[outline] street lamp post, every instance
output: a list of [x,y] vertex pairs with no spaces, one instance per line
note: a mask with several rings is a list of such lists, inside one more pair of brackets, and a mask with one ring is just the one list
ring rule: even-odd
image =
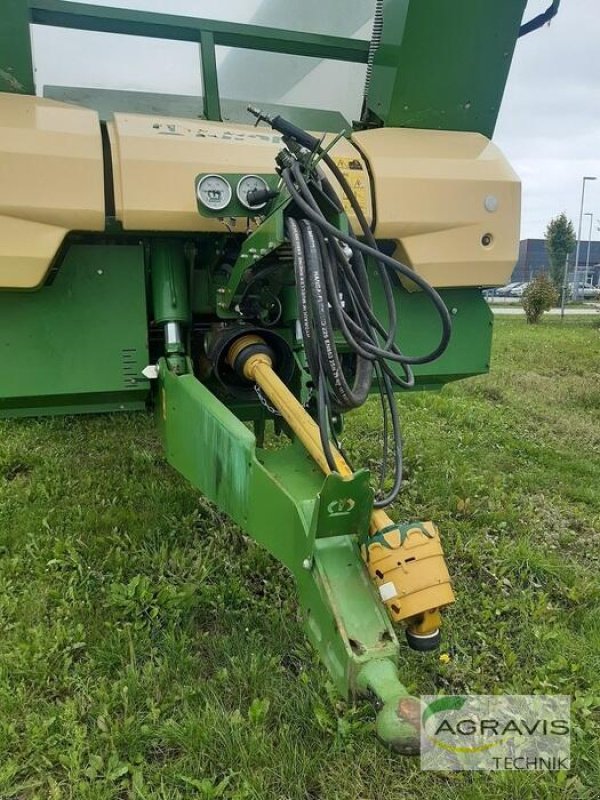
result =
[[565,320],[564,319],[565,313],[565,309],[567,293],[568,286],[567,285],[568,277],[569,259],[569,255],[567,254],[565,261],[563,279],[561,297],[561,321]]
[[579,300],[579,288],[578,281],[579,277],[578,273],[579,263],[579,258],[581,243],[582,228],[584,211],[584,207],[586,183],[588,181],[595,181],[597,178],[593,176],[584,176],[582,183],[582,191],[578,235],[575,261],[574,272],[574,279],[573,296],[575,300]]
[[591,249],[592,230],[593,224],[594,214],[591,212],[586,212],[585,215],[590,217],[590,221],[588,241],[587,249],[586,264],[585,276],[584,283],[584,289],[588,282],[589,277],[589,272]]

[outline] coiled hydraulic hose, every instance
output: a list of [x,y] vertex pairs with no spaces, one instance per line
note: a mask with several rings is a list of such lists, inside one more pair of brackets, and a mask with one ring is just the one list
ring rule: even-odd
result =
[[558,14],[561,0],[553,0],[552,4],[545,11],[526,23],[522,24],[519,31],[519,38],[535,31],[547,24]]
[[[393,502],[400,490],[402,479],[402,441],[399,417],[394,394],[394,386],[411,389],[415,382],[412,366],[432,362],[445,352],[451,337],[451,317],[440,295],[415,271],[380,250],[361,207],[346,179],[336,163],[315,138],[279,117],[271,117],[252,109],[255,114],[281,132],[290,149],[279,162],[281,178],[293,201],[286,222],[286,230],[292,249],[298,298],[298,315],[308,368],[314,388],[321,441],[330,469],[336,470],[330,440],[343,453],[331,422],[334,414],[359,407],[364,403],[375,379],[380,394],[383,422],[383,444],[379,485],[374,506],[381,509]],[[397,343],[398,315],[393,282],[400,278],[408,279],[425,293],[437,312],[441,330],[438,344],[428,354],[405,354]],[[317,155],[332,173],[348,200],[360,225],[362,238],[358,239],[351,227],[345,234],[327,219],[324,209],[343,214],[343,206],[334,189],[321,170],[312,166],[307,149]],[[386,304],[385,321],[376,315],[372,305],[369,273],[365,258],[371,260],[381,282]],[[390,432],[394,464],[392,485],[388,492],[384,489],[390,452]],[[345,346],[339,347],[340,334]]]

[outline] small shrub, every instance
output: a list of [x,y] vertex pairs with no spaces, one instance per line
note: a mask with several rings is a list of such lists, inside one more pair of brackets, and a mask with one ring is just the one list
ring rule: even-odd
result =
[[535,324],[539,322],[544,312],[549,310],[559,303],[559,295],[551,279],[546,275],[542,274],[531,281],[523,293],[522,301],[528,324]]

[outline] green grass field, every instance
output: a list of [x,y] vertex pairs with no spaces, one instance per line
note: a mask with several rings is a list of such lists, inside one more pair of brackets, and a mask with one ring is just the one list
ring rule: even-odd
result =
[[[406,487],[394,511],[395,518],[433,518],[440,526],[458,600],[446,617],[442,658],[405,651],[400,672],[413,693],[562,693],[573,697],[573,770],[569,773],[422,773],[418,761],[388,754],[374,739],[372,709],[366,704],[349,705],[339,700],[302,634],[293,587],[283,569],[198,495],[165,464],[150,415],[10,421],[0,422],[0,799],[223,798],[230,800],[395,800],[600,798],[600,328],[588,319],[548,320],[534,328],[517,319],[497,322],[492,376],[401,399],[406,441]],[[347,419],[346,442],[354,461],[366,462],[376,454],[378,430],[368,407]]]

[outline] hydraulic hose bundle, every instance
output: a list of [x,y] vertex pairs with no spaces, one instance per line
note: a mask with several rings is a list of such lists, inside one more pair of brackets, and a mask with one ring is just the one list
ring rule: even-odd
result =
[[[314,389],[321,442],[331,471],[337,470],[330,441],[341,451],[332,422],[333,415],[361,406],[366,400],[373,380],[377,381],[381,400],[383,421],[383,447],[379,484],[374,507],[382,508],[392,503],[400,491],[402,478],[402,443],[399,417],[394,396],[394,385],[409,389],[414,386],[413,366],[434,361],[445,351],[451,336],[451,317],[440,295],[413,270],[380,250],[361,207],[339,167],[317,139],[280,117],[272,117],[250,108],[251,112],[282,133],[287,149],[278,155],[279,173],[292,199],[286,225],[292,248],[298,297],[298,313],[308,367]],[[439,344],[425,355],[406,355],[397,344],[398,319],[393,280],[408,279],[426,294],[438,313],[441,326]],[[327,166],[344,192],[359,222],[362,240],[350,228],[346,234],[328,219],[344,213],[343,206],[329,180],[314,163],[320,160]],[[375,270],[381,282],[386,302],[386,320],[379,319],[374,312],[371,299],[369,267]],[[390,491],[384,490],[390,457],[390,433],[394,476]],[[341,348],[338,343],[341,334],[344,344]]]

